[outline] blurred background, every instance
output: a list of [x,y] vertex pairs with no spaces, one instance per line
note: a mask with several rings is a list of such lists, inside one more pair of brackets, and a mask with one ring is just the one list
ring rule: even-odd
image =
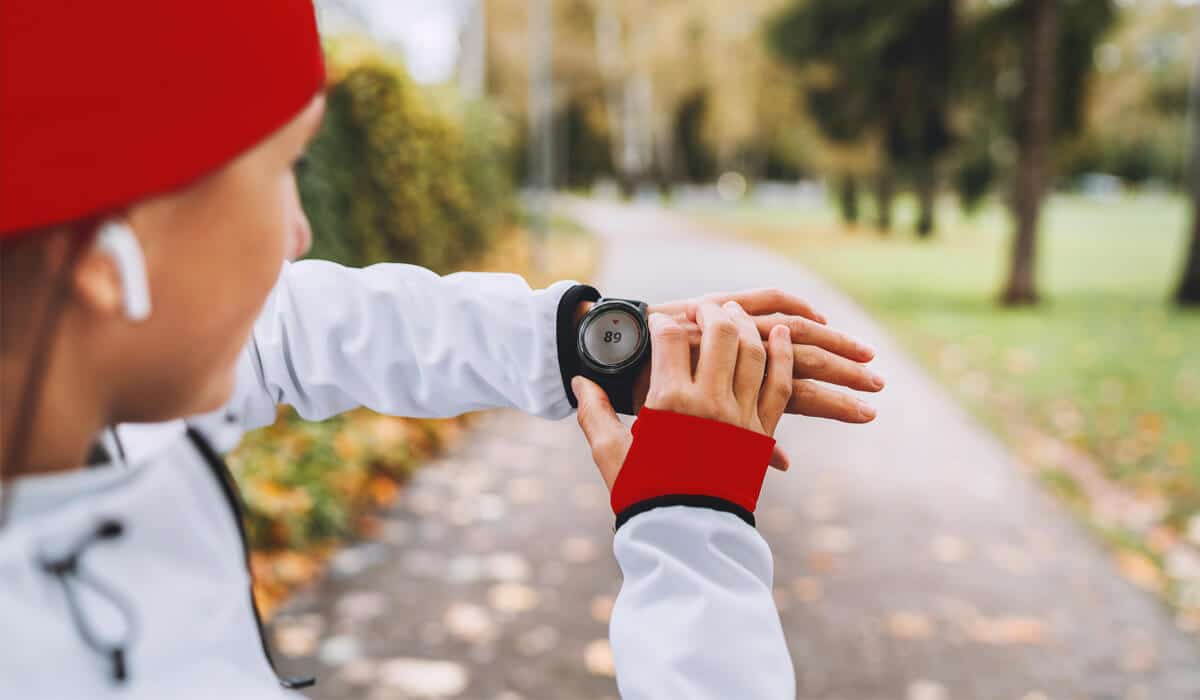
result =
[[[1166,642],[1157,625],[1114,652],[1125,685],[1061,697],[1200,697],[1154,684],[1200,658],[1194,644],[1200,620],[1200,215],[1200,167],[1200,6],[1195,0],[577,0],[317,0],[329,68],[328,113],[299,182],[316,237],[312,255],[353,265],[402,260],[445,272],[463,269],[518,272],[537,285],[564,278],[605,281],[612,256],[653,250],[641,230],[677,229],[697,252],[714,241],[762,250],[822,291],[884,329],[884,337],[1007,448],[1013,479],[1036,484],[1086,541],[1149,607],[1183,642]],[[422,422],[357,412],[320,424],[306,424],[284,410],[277,425],[249,436],[232,460],[249,503],[259,601],[278,612],[274,641],[284,654],[331,677],[312,697],[616,697],[604,627],[619,578],[607,552],[602,492],[525,469],[548,459],[569,465],[581,481],[593,476],[572,425],[535,429],[537,437],[500,440],[529,429],[502,415]],[[899,607],[876,614],[884,645],[964,638],[988,646],[1072,649],[1055,620],[1017,611],[962,620]],[[1048,698],[1076,681],[1002,692],[924,676],[888,680],[895,692],[859,696],[835,676],[802,681],[813,697]],[[548,544],[516,515],[541,509],[557,488],[600,526]],[[821,606],[827,581],[807,573],[780,585],[779,606]],[[972,564],[970,536],[924,531],[938,561]],[[849,557],[854,536],[816,516],[817,550]],[[554,566],[586,570],[594,588],[556,596],[574,579]],[[906,411],[923,412],[926,399],[893,382]],[[1033,657],[1013,656],[989,668],[1035,669]],[[503,547],[470,528],[510,531]],[[940,432],[911,439],[953,441]]]

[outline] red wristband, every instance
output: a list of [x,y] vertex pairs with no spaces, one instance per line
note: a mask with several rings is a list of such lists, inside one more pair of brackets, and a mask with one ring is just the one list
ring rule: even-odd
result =
[[617,516],[640,502],[674,496],[696,496],[727,501],[752,514],[755,509],[775,442],[774,438],[718,421],[643,407],[632,427],[633,442],[612,490],[611,506]]

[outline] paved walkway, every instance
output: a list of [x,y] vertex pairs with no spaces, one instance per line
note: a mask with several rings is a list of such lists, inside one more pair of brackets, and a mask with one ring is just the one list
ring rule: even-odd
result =
[[[1176,629],[1166,608],[1118,576],[1102,548],[1028,478],[1000,444],[971,420],[861,309],[802,269],[760,250],[706,236],[681,219],[651,208],[582,203],[576,215],[607,241],[602,288],[623,296],[662,300],[708,291],[771,285],[794,291],[813,302],[836,325],[877,346],[889,387],[877,402],[881,417],[869,427],[785,418],[778,437],[793,457],[789,474],[770,473],[759,511],[760,527],[776,555],[776,593],[795,663],[800,698],[832,700],[1188,700],[1200,698],[1200,645]],[[312,698],[436,698],[581,700],[616,696],[605,637],[607,615],[620,580],[609,549],[611,526],[605,494],[573,420],[548,423],[511,412],[487,416],[459,449],[419,475],[385,526],[382,541],[343,551],[327,584],[294,602],[276,625],[276,644],[295,655],[288,667],[315,670],[321,678]]]

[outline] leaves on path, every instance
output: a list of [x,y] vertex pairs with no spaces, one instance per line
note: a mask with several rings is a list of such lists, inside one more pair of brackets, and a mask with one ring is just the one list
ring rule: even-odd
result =
[[488,602],[494,609],[504,612],[517,613],[529,611],[538,605],[540,597],[536,590],[527,586],[516,583],[503,583],[492,586],[488,591]]
[[615,677],[615,673],[611,648],[608,639],[597,639],[587,644],[584,651],[584,660],[587,670],[593,674],[611,677]]
[[383,685],[397,689],[414,698],[439,698],[452,697],[460,694],[467,688],[470,678],[468,671],[463,665],[450,661],[400,657],[382,662],[377,668],[377,678]]
[[594,597],[591,602],[590,607],[591,617],[596,621],[606,625],[610,622],[611,615],[615,601],[611,596],[604,595]]
[[1119,550],[1114,556],[1117,567],[1121,574],[1128,580],[1142,588],[1157,594],[1163,593],[1166,589],[1166,580],[1163,573],[1152,559],[1144,554],[1128,550]]
[[897,611],[888,615],[887,622],[888,634],[897,639],[910,641],[915,640],[926,640],[932,638],[935,633],[934,625],[928,616],[918,612],[908,611]]

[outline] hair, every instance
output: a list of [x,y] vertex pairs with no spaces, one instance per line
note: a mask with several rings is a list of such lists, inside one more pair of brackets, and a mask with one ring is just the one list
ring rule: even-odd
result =
[[[71,273],[94,237],[98,227],[95,219],[65,226],[69,240],[66,254],[56,270],[50,270],[45,241],[59,229],[33,232],[0,242],[0,353],[5,363],[23,362],[28,370],[8,379],[15,379],[19,385],[14,396],[17,400],[12,422],[0,427],[5,430],[0,465],[0,528],[4,525],[12,489],[4,484],[22,471],[45,376],[46,368],[59,320],[70,293]],[[17,341],[28,337],[26,356],[15,358]]]
[[0,241],[0,355],[7,355],[13,350],[19,339],[28,337],[37,303],[36,295],[39,289],[44,289],[44,271],[47,261],[44,232],[21,233],[16,238]]

